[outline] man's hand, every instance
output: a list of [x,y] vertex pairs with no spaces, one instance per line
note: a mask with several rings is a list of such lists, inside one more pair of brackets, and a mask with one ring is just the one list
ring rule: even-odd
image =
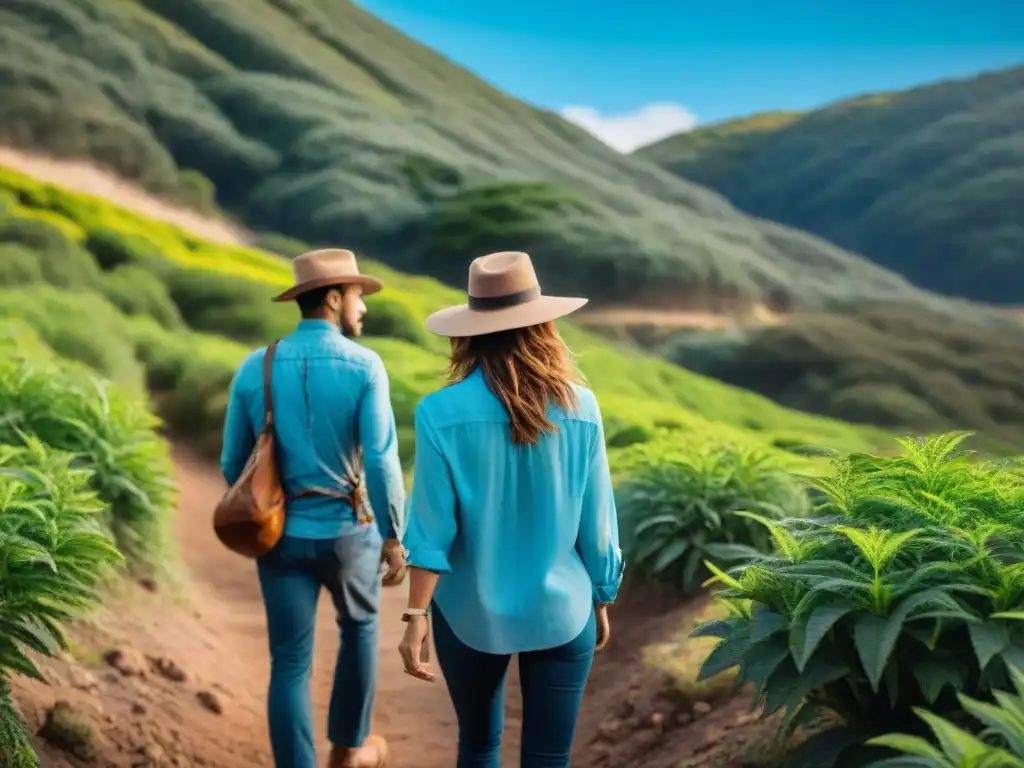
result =
[[384,542],[382,553],[382,562],[387,564],[388,569],[383,578],[383,586],[388,587],[398,586],[404,582],[407,570],[405,550],[398,539],[389,539]]
[[610,638],[611,633],[610,620],[608,614],[608,604],[597,604],[595,608],[597,624],[597,630],[596,651],[600,651],[604,649]]

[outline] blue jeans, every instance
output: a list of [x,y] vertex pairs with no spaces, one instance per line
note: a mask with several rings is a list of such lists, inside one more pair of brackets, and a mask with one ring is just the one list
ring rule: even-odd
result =
[[349,535],[333,539],[305,539],[285,536],[271,552],[257,560],[258,573],[266,609],[271,661],[271,675],[268,698],[269,729],[275,764],[279,768],[317,768],[316,752],[309,686],[312,665],[317,603],[322,586],[332,595],[342,639],[336,666],[329,713],[328,734],[334,747],[360,747],[369,731],[377,673],[377,631],[381,584],[380,573],[382,541],[375,525],[363,525]]
[[[556,648],[519,654],[519,673],[523,704],[521,751],[521,768],[568,768],[575,729],[585,685],[591,669],[596,641],[596,619],[593,614],[578,638]],[[434,642],[439,663],[449,690],[459,725],[458,768],[499,768],[505,704],[505,685],[510,656],[489,654],[469,648],[457,638],[435,604],[432,609]]]

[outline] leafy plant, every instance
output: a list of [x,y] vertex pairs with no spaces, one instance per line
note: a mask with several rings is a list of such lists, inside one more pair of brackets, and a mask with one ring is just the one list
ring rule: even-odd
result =
[[869,744],[899,751],[901,755],[876,762],[870,768],[1024,768],[1024,671],[1012,666],[1009,670],[1017,696],[1003,690],[994,693],[997,704],[983,702],[961,694],[958,698],[963,709],[986,727],[978,736],[961,728],[952,722],[922,709],[915,710],[916,714],[930,727],[938,746],[918,736],[907,734],[890,734],[872,739]]
[[0,361],[0,442],[16,443],[22,434],[33,435],[50,447],[75,454],[79,465],[91,470],[90,483],[107,507],[107,521],[119,545],[132,565],[147,571],[168,569],[174,560],[171,516],[176,496],[167,446],[156,431],[160,421],[147,410],[146,402],[94,377],[76,366],[35,363],[13,356]]
[[1024,482],[1016,464],[976,463],[957,448],[966,435],[960,433],[920,440],[901,439],[904,455],[894,458],[858,454],[834,462],[834,476],[811,480],[823,499],[812,519],[779,521],[764,520],[778,551],[726,572],[709,565],[725,588],[721,595],[734,609],[731,618],[701,626],[696,633],[722,639],[701,670],[704,678],[738,665],[738,680],[753,684],[755,700],[767,716],[786,708],[780,737],[786,738],[796,727],[828,716],[834,723],[804,743],[791,757],[795,765],[863,765],[863,740],[892,730],[920,728],[913,709],[926,706],[942,717],[959,712],[958,692],[985,699],[1008,684],[1007,669],[1024,665]]
[[771,534],[760,522],[805,514],[808,504],[802,485],[792,477],[776,453],[721,443],[705,443],[691,440],[668,453],[638,450],[636,459],[616,493],[624,542],[633,571],[648,579],[666,583],[686,594],[696,592],[708,574],[705,560],[726,567],[770,551],[772,544]]
[[99,601],[98,588],[104,578],[123,559],[102,526],[103,503],[90,485],[92,471],[76,465],[76,456],[50,449],[37,438],[23,435],[24,447],[0,445],[0,765],[29,766],[37,765],[24,733],[18,727],[9,698],[9,678],[15,673],[46,681],[30,655],[34,652],[48,657],[68,648],[63,625]]

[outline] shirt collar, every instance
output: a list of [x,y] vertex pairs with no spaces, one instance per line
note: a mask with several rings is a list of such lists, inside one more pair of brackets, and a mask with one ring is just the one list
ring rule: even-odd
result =
[[296,328],[296,332],[307,332],[322,333],[329,332],[340,333],[340,329],[334,324],[326,320],[320,319],[301,319]]

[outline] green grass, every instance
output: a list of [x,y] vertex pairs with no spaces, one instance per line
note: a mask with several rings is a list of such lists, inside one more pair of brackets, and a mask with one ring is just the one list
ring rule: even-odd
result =
[[[61,352],[129,385],[144,380],[171,426],[213,450],[217,447],[228,382],[246,351],[291,330],[296,320],[294,307],[269,303],[269,297],[290,281],[290,267],[285,259],[255,248],[224,246],[199,240],[167,224],[151,221],[95,198],[68,192],[11,171],[0,170],[0,191],[20,200],[18,209],[7,218],[17,221],[21,209],[47,212],[51,217],[62,218],[85,231],[85,248],[95,248],[101,262],[114,272],[100,272],[99,291],[107,277],[130,263],[161,281],[186,326],[169,328],[159,323],[169,312],[163,301],[148,305],[154,316],[126,315],[84,283],[68,305],[103,321],[103,334],[87,333],[91,323],[76,322],[67,327],[62,323],[64,293],[52,286],[32,282],[0,296],[0,316],[24,316],[43,340]],[[567,322],[562,332],[578,356],[580,367],[601,399],[610,441],[627,429],[647,440],[669,439],[674,434],[710,432],[744,444],[784,448],[801,442],[851,450],[877,447],[885,439],[882,432],[784,409],[759,396],[720,384],[632,348],[616,346]],[[426,333],[422,322],[427,313],[463,299],[462,294],[429,278],[406,276],[371,260],[363,260],[360,268],[383,277],[387,290],[368,300],[370,316],[397,335],[366,338],[366,343],[382,355],[391,378],[396,414],[402,434],[403,458],[409,458],[413,407],[418,398],[442,385],[447,356],[447,342]]]
[[1024,273],[1024,220],[1020,215],[1024,188],[1024,129],[1019,118],[1024,100],[1024,66],[957,80],[950,80],[902,92],[872,95],[833,104],[801,115],[759,115],[674,136],[638,151],[637,158],[652,161],[688,180],[715,189],[745,212],[817,234],[866,257],[929,290],[984,301],[1012,304],[1024,303],[1021,278]]
[[916,290],[895,275],[806,234],[775,227],[740,213],[720,197],[640,159],[622,156],[557,116],[519,102],[393,29],[351,2],[328,0],[9,0],[0,15],[0,141],[53,154],[87,158],[161,194],[206,209],[218,204],[252,225],[314,243],[333,243],[342,231],[347,245],[407,272],[425,273],[459,285],[469,259],[491,249],[529,249],[551,291],[586,293],[595,300],[673,306],[683,303],[727,308],[763,302],[815,306],[831,295],[912,296]]

